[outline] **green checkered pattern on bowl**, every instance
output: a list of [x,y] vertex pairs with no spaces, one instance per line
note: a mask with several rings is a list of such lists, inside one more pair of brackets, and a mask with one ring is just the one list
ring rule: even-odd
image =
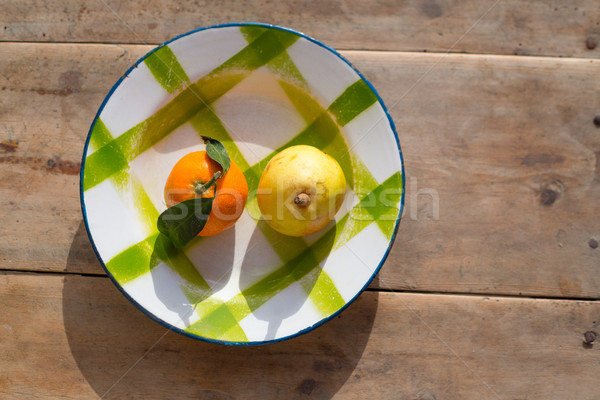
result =
[[[377,102],[377,97],[363,79],[358,79],[325,109],[307,93],[306,81],[285,50],[301,37],[288,31],[255,26],[241,26],[240,30],[248,42],[247,46],[203,78],[192,83],[168,45],[159,48],[143,60],[161,87],[176,96],[149,118],[114,139],[100,117],[95,121],[89,144],[96,150],[86,157],[82,186],[85,192],[108,179],[119,193],[133,194],[139,209],[138,215],[151,234],[144,240],[128,248],[109,260],[104,260],[107,269],[119,284],[124,285],[147,273],[161,262],[166,264],[186,282],[180,287],[196,313],[195,321],[184,328],[186,332],[200,337],[228,342],[245,342],[249,340],[238,323],[291,284],[298,281],[315,307],[325,319],[346,304],[332,280],[319,266],[332,250],[338,249],[374,222],[389,241],[392,237],[398,215],[402,186],[402,172],[398,171],[379,183],[359,158],[349,150],[339,129]],[[261,220],[256,224],[282,261],[281,265],[270,274],[226,301],[214,297],[212,289],[184,252],[176,250],[155,228],[159,213],[140,182],[129,170],[129,164],[138,156],[166,137],[178,127],[188,122],[202,135],[210,136],[222,141],[231,157],[245,173],[251,195],[255,190],[262,171],[270,159],[284,148],[297,144],[310,144],[333,156],[340,164],[359,201],[348,213],[310,245],[304,239],[280,235]],[[264,66],[282,78],[279,82],[307,126],[288,142],[254,165],[249,164],[210,105],[257,69]],[[259,215],[255,197],[250,196],[246,206],[251,215]],[[393,194],[386,204],[379,203],[380,193],[394,188]],[[204,239],[199,237],[192,242],[191,246]]]

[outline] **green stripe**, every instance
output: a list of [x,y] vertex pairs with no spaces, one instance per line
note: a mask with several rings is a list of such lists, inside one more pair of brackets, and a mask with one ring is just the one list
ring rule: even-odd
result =
[[359,158],[348,153],[348,157],[342,157],[345,158],[352,159],[351,162],[353,167],[354,181],[354,185],[353,189],[358,198],[358,199],[362,199],[365,195],[377,188],[378,183],[369,170]]
[[203,291],[211,291],[210,287],[184,252],[178,250],[166,236],[162,234],[159,234],[155,244],[156,251],[160,258],[166,262],[180,277],[195,287],[197,287]]
[[190,122],[193,127],[199,134],[199,135],[212,137],[222,142],[232,160],[239,166],[242,171],[249,170],[249,165],[243,155],[229,134],[216,114],[211,109],[203,109],[193,117]]
[[329,107],[330,112],[336,117],[338,122],[342,127],[377,101],[376,95],[365,81],[361,79],[359,80],[347,88]]
[[326,111],[318,102],[304,90],[296,86],[284,81],[279,81],[280,85],[296,109],[307,124],[309,124]]
[[[300,282],[302,286],[308,294],[309,298],[322,316],[327,316],[332,314],[341,308],[345,303],[336,286],[329,276],[318,266],[313,270],[315,271]],[[313,255],[317,263],[321,263],[331,252],[337,236],[336,233],[338,229],[343,229],[343,225],[337,223],[330,229],[318,240],[310,247],[310,251]]]
[[198,315],[199,319],[198,321],[203,318],[207,317],[209,315],[214,312],[224,304],[223,300],[216,298],[209,298],[198,304],[194,304],[195,313]]
[[85,163],[83,186],[84,191],[85,191],[97,185],[115,173],[128,167],[128,162],[120,150],[117,143],[113,140],[112,142],[97,150],[86,158]]
[[[250,70],[255,70],[264,65],[291,45],[298,40],[299,36],[290,32],[277,29],[267,29],[247,46],[213,71],[210,75],[217,74],[223,71],[241,69]],[[251,27],[247,28],[260,30],[265,28]]]
[[340,131],[337,125],[327,113],[322,113],[309,125],[304,130],[285,145],[276,150],[270,157],[269,159],[277,153],[287,147],[304,144],[309,144],[318,148],[323,149],[338,137],[341,137]]
[[337,233],[343,226],[343,221],[339,221],[334,225],[326,231],[319,239],[310,246],[310,250],[319,264],[322,261],[330,254],[333,247],[335,243],[337,237]]
[[230,90],[249,75],[250,71],[227,71],[219,74],[210,74],[202,78],[190,86],[190,89],[197,98],[201,99],[202,107],[212,103]]
[[190,80],[169,46],[164,45],[150,54],[144,61],[147,66],[156,79],[167,92],[171,93],[180,88]]
[[136,214],[138,219],[144,223],[147,234],[152,234],[157,232],[157,221],[159,214],[156,208],[146,192],[140,181],[128,171],[121,171],[112,176],[111,180],[121,196],[128,199],[126,204],[134,206],[128,208],[130,212]]
[[99,149],[107,144],[113,139],[109,131],[105,125],[101,118],[97,118],[94,125],[90,139],[91,144],[93,145],[95,149]]
[[116,256],[106,263],[106,267],[117,281],[121,284],[126,283],[149,271],[157,265],[160,260],[154,250],[156,240],[158,235],[154,235],[130,247]]
[[[257,222],[257,226],[282,261],[286,262],[291,260],[295,257],[299,255],[302,251],[306,250],[308,246],[303,238],[284,235],[276,231],[262,219]],[[251,201],[256,202],[255,198]]]
[[318,263],[313,254],[308,249],[296,257],[258,282],[240,292],[244,297],[250,309],[254,311],[264,304],[267,301],[290,285],[297,281],[316,267]]
[[304,89],[308,89],[308,85],[306,81],[287,52],[282,52],[270,61],[266,66],[273,72],[284,79],[293,82]]
[[156,233],[144,240],[128,248],[114,257],[105,264],[107,268],[119,283],[125,283],[134,279],[148,272],[153,268],[161,261],[166,263],[182,278],[190,284],[204,291],[211,291],[210,287],[200,274],[193,264],[184,253],[176,249],[170,241],[162,234]]
[[290,285],[298,281],[312,270],[317,267],[317,263],[310,251],[305,251],[298,256],[250,287],[244,290],[233,298],[227,301],[228,307],[234,315],[235,319],[240,321],[263,305],[272,298]]
[[[343,227],[336,235],[334,250],[338,249],[344,245],[365,228],[376,220],[380,228],[387,238],[391,238],[398,214],[398,210],[397,201],[394,201],[393,197],[398,190],[401,194],[402,180],[402,176],[400,172],[396,172],[380,185],[371,192],[363,197],[359,203],[337,224],[340,225],[343,221]],[[386,215],[386,219],[393,216],[393,219],[379,221],[375,215]],[[382,192],[393,198],[388,198],[381,203]]]
[[339,132],[322,150],[338,162],[344,174],[348,187],[354,188],[356,184],[355,182],[354,171],[356,166],[352,164],[352,157],[345,157],[345,155],[349,154],[349,150],[345,141],[342,135]]
[[[128,161],[132,160],[138,155],[151,147],[174,130],[183,124],[203,108],[206,107],[208,97],[206,91],[194,90],[197,85],[192,85],[181,93],[164,107],[159,110],[152,116],[117,138],[116,141]],[[214,93],[213,96],[218,96],[223,93]]]
[[[272,59],[266,65],[269,69],[277,75],[287,80],[292,81],[301,86],[307,89],[307,85],[305,80],[287,52],[283,51]],[[244,26],[239,29],[249,43],[257,39],[267,28],[247,26]]]
[[379,227],[388,240],[391,239],[398,215],[398,204],[400,200],[402,192],[402,177],[400,172],[397,172],[389,178],[373,192],[373,193],[377,200],[376,202],[376,206],[368,208],[369,213],[373,216]]
[[235,296],[227,301],[227,305],[229,309],[232,313],[234,317],[237,321],[241,321],[254,311],[250,308],[246,298],[241,292]]
[[347,214],[339,220],[336,224],[335,236],[333,241],[334,243],[332,250],[333,251],[337,250],[359,233],[365,228],[373,222],[372,217],[366,218],[353,218],[354,215],[360,212],[361,208],[357,205]]
[[168,257],[164,259],[168,264],[179,276],[192,285],[200,289],[204,292],[211,291],[210,287],[187,256],[182,252],[175,249],[169,242],[171,248],[169,252]]
[[249,340],[248,339],[242,327],[237,324],[231,328],[218,338],[224,341],[237,342],[246,342]]
[[328,275],[321,268],[317,268],[300,282],[302,286],[308,294],[311,301],[323,317],[329,316],[337,311],[345,305],[345,301],[339,293],[334,283]]
[[188,326],[184,331],[205,337],[229,341],[247,341],[247,338],[242,328],[239,326],[238,321],[230,311],[226,304],[221,304],[220,306],[200,320]]
[[240,26],[239,30],[249,43],[255,40],[261,35],[266,32],[269,28],[258,26],[244,25],[246,26]]

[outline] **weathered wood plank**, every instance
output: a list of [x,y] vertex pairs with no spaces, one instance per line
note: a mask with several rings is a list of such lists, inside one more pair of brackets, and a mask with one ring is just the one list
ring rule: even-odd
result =
[[[346,54],[381,91],[392,112],[406,159],[407,177],[406,213],[389,260],[380,276],[379,287],[445,291],[522,294],[597,298],[600,294],[600,251],[589,242],[600,239],[600,131],[593,123],[594,115],[600,112],[600,63],[560,59],[458,55],[450,57],[405,56],[393,54],[370,54],[353,52]],[[439,199],[439,215],[435,203]]]
[[4,306],[0,317],[1,343],[0,396],[4,399],[128,399],[300,399],[307,398],[330,399],[508,399],[527,398],[592,400],[598,398],[599,344],[583,346],[583,333],[599,327],[600,306],[599,302],[437,295],[402,294],[367,292],[339,317],[310,333],[288,341],[264,347],[232,348],[198,342],[171,332],[152,321],[125,300],[106,278],[10,273],[0,275],[0,303]]
[[[126,69],[145,53],[146,48],[110,46],[2,44],[0,48],[0,141],[5,144],[0,147],[0,219],[3,223],[0,229],[0,265],[4,268],[33,268],[64,270],[72,240],[81,220],[81,211],[78,203],[80,162],[85,139],[96,112],[109,89]],[[84,251],[75,262],[72,270],[79,272],[98,268],[94,261],[94,255]]]
[[406,1],[401,3],[393,1],[366,2],[357,0],[319,2],[241,1],[178,3],[162,0],[137,0],[124,2],[115,0],[92,1],[65,0],[61,1],[35,0],[18,1],[2,0],[1,5],[0,26],[3,41],[39,41],[117,43],[160,43],[173,37],[199,27],[234,21],[259,21],[286,26],[302,31],[336,48],[353,49],[453,52],[599,57],[600,49],[591,50],[585,45],[588,40],[597,42],[600,38],[600,9],[595,0],[524,2],[519,0],[453,1],[448,0]]
[[[598,298],[600,294],[600,250],[589,247],[590,238],[600,239],[598,220],[600,213],[600,132],[591,121],[600,108],[600,62],[593,60],[513,57],[362,52],[344,52],[379,89],[397,125],[407,169],[406,211],[394,248],[373,287],[415,290]],[[87,131],[101,100],[119,76],[150,46],[4,44],[0,46],[0,91],[0,140],[13,140],[19,144],[0,148],[0,238],[0,269],[11,269],[102,273],[84,234],[79,206],[77,169]],[[432,214],[432,197],[439,197],[439,219]]]

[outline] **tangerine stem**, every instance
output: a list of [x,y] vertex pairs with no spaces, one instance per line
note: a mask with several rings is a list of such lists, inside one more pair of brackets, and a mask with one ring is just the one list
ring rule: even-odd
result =
[[217,171],[209,181],[205,183],[201,183],[201,182],[197,183],[194,188],[195,192],[199,195],[201,195],[206,192],[209,188],[215,184],[217,180],[221,175],[221,171]]

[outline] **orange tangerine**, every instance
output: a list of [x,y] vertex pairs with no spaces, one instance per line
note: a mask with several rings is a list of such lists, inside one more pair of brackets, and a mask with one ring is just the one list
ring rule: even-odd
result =
[[220,164],[210,158],[205,151],[198,151],[187,154],[178,161],[173,168],[167,180],[164,192],[166,205],[170,207],[180,202],[198,197],[210,198],[214,196],[212,210],[206,223],[199,236],[212,236],[232,227],[242,214],[248,195],[248,188],[246,180],[240,168],[231,159],[231,164],[227,173],[216,181],[216,194],[214,185],[202,193],[198,188],[209,181],[215,173],[222,170]]

